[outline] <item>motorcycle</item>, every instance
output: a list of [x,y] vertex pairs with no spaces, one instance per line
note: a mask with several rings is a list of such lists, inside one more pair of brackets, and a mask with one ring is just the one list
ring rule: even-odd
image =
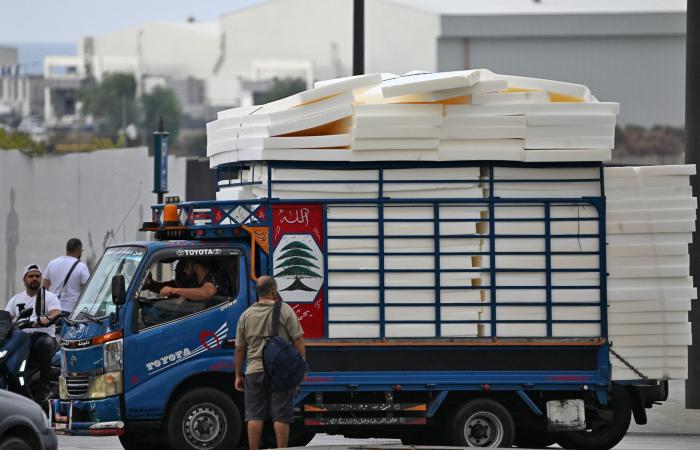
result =
[[[0,389],[5,389],[26,396],[44,407],[48,398],[58,398],[58,379],[60,375],[60,356],[53,355],[48,386],[44,386],[40,382],[39,368],[34,365],[29,359],[30,353],[31,336],[21,330],[33,327],[35,324],[29,319],[33,312],[32,308],[22,309],[16,319],[12,320],[10,314],[5,311],[0,311]],[[60,317],[56,317],[50,321],[48,325],[55,323]]]

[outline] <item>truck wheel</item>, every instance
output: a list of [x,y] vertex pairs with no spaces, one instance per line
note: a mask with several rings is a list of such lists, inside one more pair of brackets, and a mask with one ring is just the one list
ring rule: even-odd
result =
[[489,399],[477,399],[468,402],[458,409],[452,420],[451,429],[452,445],[464,447],[512,447],[515,434],[515,429],[512,417],[506,408],[496,401]]
[[198,388],[186,393],[176,400],[167,419],[167,431],[170,447],[175,450],[215,450],[235,448],[240,440],[242,432],[242,423],[239,411],[233,400],[226,394],[219,390],[211,388]]
[[587,431],[573,431],[556,433],[555,436],[558,444],[567,449],[594,450],[611,449],[621,441],[629,428],[631,417],[631,408],[630,401],[623,387],[614,386],[607,406],[596,409],[586,407],[586,413]]

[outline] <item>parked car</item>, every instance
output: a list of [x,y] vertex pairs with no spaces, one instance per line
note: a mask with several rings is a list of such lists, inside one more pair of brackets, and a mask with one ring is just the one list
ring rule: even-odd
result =
[[49,427],[45,412],[35,403],[27,398],[4,390],[0,390],[0,450],[32,450],[36,449],[47,450],[55,450],[59,447],[54,430]]

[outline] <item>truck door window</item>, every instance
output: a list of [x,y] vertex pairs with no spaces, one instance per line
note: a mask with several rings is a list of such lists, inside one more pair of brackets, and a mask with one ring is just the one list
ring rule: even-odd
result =
[[230,255],[214,257],[176,257],[168,256],[154,260],[147,270],[137,298],[139,304],[138,319],[139,328],[142,329],[180,319],[226,302],[232,300],[237,294],[238,266],[238,257]]

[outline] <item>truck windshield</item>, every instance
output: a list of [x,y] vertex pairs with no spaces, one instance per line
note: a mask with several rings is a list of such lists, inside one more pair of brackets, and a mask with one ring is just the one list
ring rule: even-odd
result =
[[143,247],[115,247],[107,249],[94,271],[77,304],[71,315],[70,320],[81,320],[92,317],[103,317],[115,311],[116,307],[112,301],[111,288],[111,281],[113,276],[119,274],[124,275],[127,291],[142,259],[146,251]]

